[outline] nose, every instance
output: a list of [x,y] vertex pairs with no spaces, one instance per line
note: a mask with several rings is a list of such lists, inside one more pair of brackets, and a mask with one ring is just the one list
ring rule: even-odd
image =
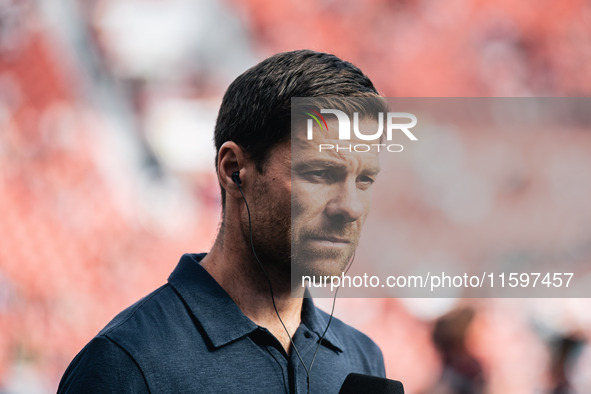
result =
[[354,179],[352,179],[334,185],[332,196],[326,207],[326,213],[330,218],[344,222],[352,222],[360,218],[365,211],[365,200],[364,191],[358,188]]

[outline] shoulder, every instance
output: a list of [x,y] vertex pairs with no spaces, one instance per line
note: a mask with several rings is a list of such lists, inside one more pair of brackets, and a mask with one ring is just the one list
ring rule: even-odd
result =
[[59,384],[58,393],[113,393],[117,392],[138,393],[148,392],[147,384],[139,367],[133,358],[123,349],[107,338],[99,335],[89,342],[75,358],[67,369]]
[[[174,357],[181,346],[178,337],[186,337],[188,332],[195,334],[194,325],[182,301],[171,286],[167,284],[154,291],[120,313],[87,344],[74,359],[66,371],[60,383],[60,393],[81,392],[128,392],[132,393],[148,391],[148,386],[154,372],[166,357]],[[104,391],[93,389],[96,387],[105,387]]]
[[109,339],[127,352],[143,367],[149,364],[156,363],[163,358],[163,354],[174,354],[174,350],[180,346],[179,339],[190,338],[197,342],[201,337],[195,328],[195,323],[184,302],[170,285],[166,284],[140,300],[117,315],[98,335]]
[[137,335],[137,329],[141,327],[141,332],[146,334],[153,330],[159,326],[149,322],[159,321],[161,324],[164,320],[162,314],[170,309],[176,302],[176,295],[169,285],[163,285],[127,308],[122,311],[101,330],[98,335],[109,338],[114,341],[123,340],[133,332]]

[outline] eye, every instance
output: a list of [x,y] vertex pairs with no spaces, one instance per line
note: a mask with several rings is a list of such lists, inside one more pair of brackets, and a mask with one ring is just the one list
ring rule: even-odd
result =
[[360,188],[363,189],[369,188],[375,181],[375,179],[373,177],[365,175],[362,175],[357,178],[357,183]]
[[304,174],[304,175],[309,181],[318,183],[321,182],[329,182],[331,181],[333,177],[330,171],[328,170],[312,170],[314,171],[309,171]]

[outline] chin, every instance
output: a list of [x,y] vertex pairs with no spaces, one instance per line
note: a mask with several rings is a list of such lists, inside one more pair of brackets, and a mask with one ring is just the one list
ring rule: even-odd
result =
[[319,256],[318,254],[312,255],[307,258],[302,257],[296,258],[292,262],[292,279],[300,278],[303,276],[340,276],[345,270],[352,256],[352,253],[344,254],[340,253],[333,256]]

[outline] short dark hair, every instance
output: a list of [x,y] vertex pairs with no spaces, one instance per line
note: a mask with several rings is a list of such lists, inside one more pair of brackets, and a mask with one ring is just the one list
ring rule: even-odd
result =
[[[228,141],[233,141],[241,147],[255,164],[258,171],[263,172],[265,163],[273,147],[290,138],[291,97],[380,97],[378,92],[369,78],[356,66],[333,55],[309,50],[298,50],[276,54],[259,63],[242,74],[231,83],[224,95],[215,126],[214,138],[216,150],[216,171],[220,146]],[[225,205],[225,191],[222,187],[222,204]]]

